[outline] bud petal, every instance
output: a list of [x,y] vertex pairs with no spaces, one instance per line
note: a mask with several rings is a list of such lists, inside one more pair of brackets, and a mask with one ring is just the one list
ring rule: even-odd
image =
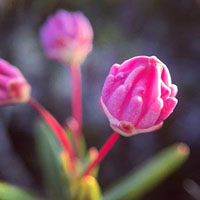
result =
[[18,69],[2,59],[0,59],[0,105],[5,105],[21,103],[25,103],[29,100],[31,89],[30,85],[28,83],[21,73]]
[[43,46],[46,53],[49,58],[57,60],[66,64],[72,64],[76,63],[81,64],[92,49],[93,33],[92,27],[88,19],[80,12],[70,12],[63,10],[58,10],[55,14],[49,17],[46,22],[41,28],[40,33],[42,46]]
[[128,136],[135,134],[152,131],[156,130],[162,126],[163,122],[173,111],[177,103],[176,95],[178,90],[176,85],[172,84],[171,77],[166,65],[155,57],[139,56],[140,57],[135,57],[124,62],[120,65],[115,63],[111,68],[110,72],[105,81],[100,100],[101,107],[108,118],[111,126],[115,131],[123,135]]

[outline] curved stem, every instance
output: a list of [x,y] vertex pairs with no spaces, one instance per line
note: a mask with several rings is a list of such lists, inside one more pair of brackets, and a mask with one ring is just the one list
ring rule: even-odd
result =
[[53,131],[54,132],[56,136],[59,140],[63,147],[65,151],[66,152],[68,153],[70,161],[71,161],[70,164],[71,169],[74,171],[75,167],[75,158],[74,153],[68,138],[67,137],[66,133],[61,126],[53,116],[41,105],[35,99],[31,98],[30,97],[29,103],[43,118]]
[[120,136],[118,133],[114,132],[108,139],[106,142],[102,147],[99,152],[98,156],[95,160],[91,162],[83,174],[83,176],[91,174],[92,170],[101,162],[110,150],[116,142]]

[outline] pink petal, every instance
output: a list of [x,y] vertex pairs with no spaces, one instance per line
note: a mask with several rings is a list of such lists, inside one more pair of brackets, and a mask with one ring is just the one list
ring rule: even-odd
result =
[[126,89],[124,85],[122,85],[118,87],[112,94],[107,102],[107,108],[112,115],[116,118],[119,119],[120,117],[122,103],[124,102],[124,99],[127,93]]
[[135,124],[135,123],[138,119],[140,115],[142,108],[143,101],[141,97],[139,96],[133,96],[135,97],[131,98],[130,102],[127,102],[128,105],[126,107],[123,111],[121,119],[121,121],[127,121],[133,123],[131,124]]
[[162,81],[161,82],[161,98],[164,99],[168,98],[169,97],[171,92],[169,87]]
[[106,104],[111,95],[112,95],[113,91],[113,87],[115,83],[115,77],[111,74],[109,74],[106,79],[103,89],[102,94],[102,98],[105,104]]
[[21,74],[19,70],[15,67],[14,66],[10,67],[7,67],[11,65],[6,61],[0,58],[0,74],[11,77],[14,77],[21,76]]
[[142,116],[140,120],[136,125],[137,128],[140,129],[145,129],[150,127],[154,125],[155,125],[155,124],[158,119],[160,115],[161,110],[163,106],[163,103],[161,99],[157,99],[157,101],[149,106],[147,112]]
[[164,101],[164,105],[159,117],[156,123],[157,124],[158,124],[167,118],[173,111],[178,101],[176,98],[172,97],[169,98]]
[[170,97],[175,97],[176,96],[178,91],[178,87],[176,85],[172,84],[171,85],[170,87],[171,91]]
[[128,88],[126,89],[131,89],[129,88],[134,87],[134,84],[139,80],[137,79],[142,78],[140,77],[142,76],[138,77],[144,70],[144,66],[139,66],[139,67],[134,69],[127,77],[124,83],[124,85]]
[[11,80],[12,80],[10,77],[0,74],[0,88],[6,89],[10,81]]
[[[160,115],[160,110],[156,109],[157,115],[156,115],[154,106],[156,106],[156,108],[162,106],[161,99],[160,100],[161,92],[161,88],[160,71],[159,67],[156,66],[158,65],[154,65],[147,68],[146,74],[138,84],[143,86],[145,89],[145,91],[142,97],[143,101],[143,108],[140,116],[137,123],[140,127],[141,126],[145,128],[149,128],[146,126],[149,124],[151,124],[157,120],[158,119],[154,116]],[[149,123],[145,121],[147,120],[146,117],[143,120],[144,116],[149,116],[149,115],[151,112],[153,116]],[[154,109],[152,112],[151,109]]]
[[168,68],[163,64],[162,63],[163,68],[161,76],[161,78],[163,81],[167,86],[171,85],[171,78]]
[[116,75],[118,73],[120,65],[119,64],[116,64],[112,65],[112,66],[110,70],[109,74]]

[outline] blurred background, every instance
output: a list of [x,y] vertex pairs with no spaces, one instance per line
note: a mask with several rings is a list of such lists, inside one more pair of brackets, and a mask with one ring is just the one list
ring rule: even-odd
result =
[[[87,147],[95,146],[99,148],[112,132],[108,122],[99,105],[99,99],[104,81],[110,67],[114,63],[120,63],[126,59],[139,55],[155,55],[167,65],[172,75],[173,81],[179,88],[178,98],[180,103],[161,129],[157,132],[138,135],[130,138],[121,138],[103,162],[100,171],[99,180],[103,189],[120,179],[132,169],[137,167],[165,147],[176,142],[183,142],[189,145],[191,149],[190,157],[183,167],[164,181],[161,185],[146,196],[142,200],[160,199],[187,200],[193,200],[196,192],[200,194],[198,187],[191,185],[184,187],[188,179],[192,179],[195,183],[200,184],[200,131],[199,127],[200,121],[200,92],[199,88],[200,72],[200,0],[181,0],[177,1],[161,0],[104,0],[98,1],[87,0],[0,0],[0,56],[20,68],[24,75],[32,85],[32,95],[36,98],[64,125],[71,112],[70,101],[70,78],[68,68],[46,58],[40,45],[39,36],[39,28],[48,16],[61,7],[70,11],[81,10],[89,19],[94,29],[94,49],[82,66],[83,82],[84,135],[87,137]],[[40,164],[36,155],[35,136],[34,126],[39,116],[27,104],[0,108],[0,180],[16,184],[33,190],[40,194],[44,194],[46,189],[43,180]]]

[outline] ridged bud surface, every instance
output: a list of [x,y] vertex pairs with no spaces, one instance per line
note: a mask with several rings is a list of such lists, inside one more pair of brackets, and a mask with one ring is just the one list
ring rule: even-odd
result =
[[176,95],[177,93],[177,86],[172,83],[170,74],[167,66],[154,56],[150,57],[144,56],[140,56],[129,59],[121,64],[115,64],[112,66],[104,84],[100,101],[101,107],[108,118],[111,126],[115,131],[123,135],[128,136],[140,133],[153,131],[160,128],[162,126],[163,122],[173,111],[177,103]]

